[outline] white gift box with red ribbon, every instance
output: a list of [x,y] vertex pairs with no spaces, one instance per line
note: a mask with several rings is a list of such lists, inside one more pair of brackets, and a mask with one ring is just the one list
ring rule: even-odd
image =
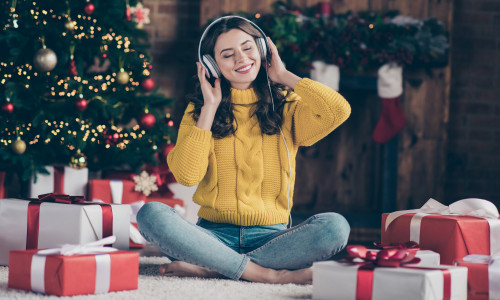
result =
[[464,266],[469,268],[469,277],[468,281],[469,295],[469,299],[500,299],[500,251],[490,256],[473,254],[465,256],[462,260],[457,262],[457,265]]
[[116,242],[112,245],[118,249],[129,250],[130,222],[131,209],[129,205],[97,204],[67,204],[46,202],[42,203],[33,212],[38,215],[36,224],[32,224],[32,201],[19,199],[1,199],[0,204],[0,265],[8,264],[8,254],[10,250],[36,249],[57,247],[66,244],[84,244],[102,239],[107,232],[112,232],[116,237]]
[[30,197],[35,198],[39,195],[49,193],[61,193],[71,195],[85,196],[88,182],[88,168],[76,169],[67,166],[63,167],[45,166],[45,167],[49,174],[36,173],[30,180]]
[[313,263],[313,299],[347,299],[351,300],[358,299],[386,300],[391,299],[418,300],[467,300],[467,268],[450,266],[421,267],[401,267],[397,268],[385,267],[377,267],[371,270],[362,270],[359,265],[334,261],[326,261]]

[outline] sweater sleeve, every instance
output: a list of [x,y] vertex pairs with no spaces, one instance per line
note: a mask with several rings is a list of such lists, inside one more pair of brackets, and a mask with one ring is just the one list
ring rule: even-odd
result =
[[211,131],[198,128],[190,112],[194,109],[194,104],[189,104],[185,112],[180,125],[175,147],[170,151],[167,157],[167,163],[174,176],[179,183],[186,186],[192,186],[197,184],[202,180],[206,173],[208,166],[208,159],[210,148],[212,135]]
[[294,91],[289,100],[295,100],[295,105],[290,106],[288,113],[292,114],[292,132],[295,144],[302,146],[310,146],[323,138],[344,122],[349,116],[351,112],[351,107],[344,97],[334,90],[327,86],[307,78],[302,78],[296,85]]

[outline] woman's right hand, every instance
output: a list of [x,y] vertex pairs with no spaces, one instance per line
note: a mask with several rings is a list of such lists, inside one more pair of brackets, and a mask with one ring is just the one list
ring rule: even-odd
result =
[[204,101],[204,106],[212,107],[217,108],[220,103],[222,98],[221,87],[220,83],[221,79],[219,78],[216,79],[213,87],[205,76],[206,72],[205,68],[200,62],[196,62],[197,66],[197,74],[200,82],[201,90],[203,95]]

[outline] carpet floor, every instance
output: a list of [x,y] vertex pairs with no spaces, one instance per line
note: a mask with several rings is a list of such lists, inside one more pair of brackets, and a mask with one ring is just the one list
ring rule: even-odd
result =
[[[97,295],[86,295],[70,297],[73,299],[96,300],[112,299],[121,300],[161,299],[176,300],[183,300],[200,299],[215,300],[240,299],[244,300],[267,299],[273,300],[288,299],[312,299],[312,285],[296,285],[292,284],[282,285],[265,284],[231,280],[167,277],[160,276],[158,269],[159,265],[169,262],[168,258],[162,257],[140,257],[139,279],[138,283],[139,287],[138,290],[115,292]],[[60,299],[61,297],[39,294],[27,291],[11,289],[7,287],[8,277],[8,267],[0,267],[0,299]]]

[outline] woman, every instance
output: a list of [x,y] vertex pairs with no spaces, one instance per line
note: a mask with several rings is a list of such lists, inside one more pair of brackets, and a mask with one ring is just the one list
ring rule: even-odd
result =
[[[167,158],[170,169],[179,183],[189,186],[199,184],[192,200],[201,205],[198,224],[194,225],[181,218],[173,209],[160,203],[147,203],[137,215],[139,229],[145,238],[174,261],[160,267],[160,273],[171,276],[222,277],[259,282],[308,284],[312,282],[312,262],[327,259],[345,247],[350,229],[346,220],[336,212],[319,214],[292,228],[286,228],[291,210],[295,175],[295,157],[299,146],[309,146],[323,138],[347,119],[350,113],[350,106],[340,94],[321,84],[306,78],[301,78],[287,70],[281,60],[275,46],[254,23],[237,15],[218,19],[208,26],[201,38],[199,52],[200,60],[197,64],[199,84],[198,96],[191,99],[181,122],[176,145]],[[212,80],[217,77],[212,85],[206,75]]]

